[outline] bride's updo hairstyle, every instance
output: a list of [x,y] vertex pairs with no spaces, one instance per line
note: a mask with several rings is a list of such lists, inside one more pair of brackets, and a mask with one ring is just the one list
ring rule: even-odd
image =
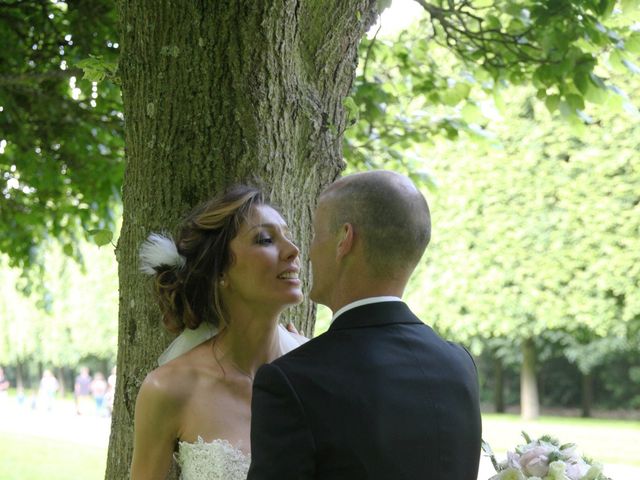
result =
[[145,241],[140,251],[141,271],[154,276],[154,288],[163,316],[163,323],[170,332],[177,333],[187,328],[195,329],[203,322],[209,322],[215,327],[222,327],[227,323],[219,291],[221,276],[234,260],[230,251],[229,244],[236,236],[240,227],[255,206],[265,204],[264,197],[259,189],[238,184],[222,194],[196,207],[183,221],[175,242],[169,236],[153,234]]

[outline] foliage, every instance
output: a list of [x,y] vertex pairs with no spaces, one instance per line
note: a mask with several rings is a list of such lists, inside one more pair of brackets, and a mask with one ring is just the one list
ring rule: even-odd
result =
[[38,246],[55,237],[64,246],[65,254],[79,258],[78,243],[84,230],[114,228],[113,203],[118,200],[123,172],[122,112],[119,89],[108,80],[97,85],[98,77],[84,78],[79,66],[93,55],[112,70],[117,57],[114,2],[81,0],[65,2],[28,0],[19,2],[0,1],[0,38],[4,39],[0,57],[0,163],[3,201],[0,205],[0,227],[4,233],[0,239],[0,252],[8,254],[13,266],[29,266],[40,261]]
[[[406,153],[410,147],[443,137],[454,140],[464,133],[481,138],[490,137],[491,115],[487,115],[487,99],[501,109],[511,94],[510,86],[527,84],[534,86],[536,97],[552,112],[559,111],[569,123],[582,124],[593,121],[585,113],[586,103],[628,103],[626,94],[611,79],[611,72],[638,73],[637,57],[640,52],[640,34],[637,30],[638,1],[623,2],[615,9],[613,0],[578,0],[559,2],[555,0],[524,0],[431,1],[417,0],[428,14],[411,29],[403,33],[396,39],[372,38],[364,40],[361,47],[361,61],[352,96],[353,105],[348,107],[354,125],[345,133],[345,155],[350,165],[358,169],[389,166],[412,173],[421,169],[419,156]],[[415,174],[433,188],[433,180],[425,171]]]
[[[481,145],[462,140],[453,145],[429,149],[440,188],[432,195],[434,234],[424,271],[429,301],[423,306],[438,329],[471,345],[477,354],[485,347],[496,348],[496,353],[510,363],[519,361],[514,353],[521,338],[537,338],[539,347],[553,343],[561,344],[566,356],[585,373],[606,362],[612,353],[628,351],[639,343],[640,309],[637,301],[640,278],[640,162],[637,153],[638,124],[634,112],[624,114],[612,104],[592,111],[601,120],[582,131],[569,128],[557,112],[551,119],[541,106],[531,101],[531,89],[512,94],[521,100],[506,108],[502,123],[497,118],[492,127],[501,143]],[[627,84],[631,99],[639,98],[640,86],[637,77]],[[504,338],[503,344],[491,346],[487,339]],[[539,348],[539,357],[544,360],[545,348]]]
[[0,364],[15,364],[19,362],[35,362],[50,366],[75,366],[87,357],[92,356],[113,362],[116,356],[118,291],[116,263],[112,247],[99,248],[81,241],[77,251],[85,260],[83,267],[64,254],[57,243],[50,241],[42,258],[47,266],[42,282],[42,295],[27,297],[15,290],[25,281],[20,276],[19,270],[10,267],[6,257],[0,267],[4,281],[0,293]]
[[[480,103],[486,96],[501,104],[508,85],[534,83],[539,98],[575,121],[584,121],[584,101],[602,102],[622,93],[606,82],[609,69],[637,71],[635,56],[640,50],[640,32],[629,30],[638,1],[624,0],[616,8],[614,0],[481,0],[471,1],[416,0],[426,12],[414,30],[402,34],[397,40],[365,39],[361,47],[361,63],[353,94],[343,102],[354,125],[345,134],[345,155],[353,168],[387,167],[403,170],[434,188],[432,176],[420,165],[420,158],[407,153],[407,149],[441,135],[454,140],[462,132],[485,137],[488,120]],[[0,58],[3,73],[0,77],[0,164],[3,174],[3,201],[0,211],[0,225],[7,234],[0,239],[0,251],[9,255],[13,265],[30,265],[38,260],[38,245],[50,236],[59,239],[68,255],[75,256],[80,232],[102,232],[93,237],[102,244],[114,224],[112,205],[118,198],[123,172],[122,113],[116,64],[118,51],[114,2],[86,0],[41,2],[1,0],[0,35],[5,41]],[[379,11],[387,7],[390,1],[379,1]],[[443,49],[455,55],[442,58]]]

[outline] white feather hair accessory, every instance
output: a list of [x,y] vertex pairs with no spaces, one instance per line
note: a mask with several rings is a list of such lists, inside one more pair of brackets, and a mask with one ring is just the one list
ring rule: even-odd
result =
[[165,265],[170,267],[181,268],[185,265],[186,261],[185,257],[179,254],[176,244],[171,236],[155,233],[151,233],[141,246],[139,254],[140,260],[140,271],[149,275],[153,275],[157,273],[156,269],[161,266]]

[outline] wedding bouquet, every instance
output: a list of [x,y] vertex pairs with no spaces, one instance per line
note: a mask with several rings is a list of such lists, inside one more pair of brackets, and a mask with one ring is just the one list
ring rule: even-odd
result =
[[602,465],[587,459],[578,454],[575,444],[560,444],[558,440],[547,435],[532,440],[525,432],[521,432],[527,444],[517,446],[515,450],[507,452],[507,459],[503,462],[498,463],[489,445],[483,441],[482,448],[490,458],[497,473],[488,480],[610,480],[602,472]]

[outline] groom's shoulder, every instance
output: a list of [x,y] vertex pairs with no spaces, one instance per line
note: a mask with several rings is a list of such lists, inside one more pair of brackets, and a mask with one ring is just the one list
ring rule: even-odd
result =
[[332,342],[331,336],[328,331],[308,340],[308,341],[275,360],[270,363],[286,371],[288,367],[304,365],[310,363],[316,363],[319,357],[326,354],[326,349],[330,347]]

